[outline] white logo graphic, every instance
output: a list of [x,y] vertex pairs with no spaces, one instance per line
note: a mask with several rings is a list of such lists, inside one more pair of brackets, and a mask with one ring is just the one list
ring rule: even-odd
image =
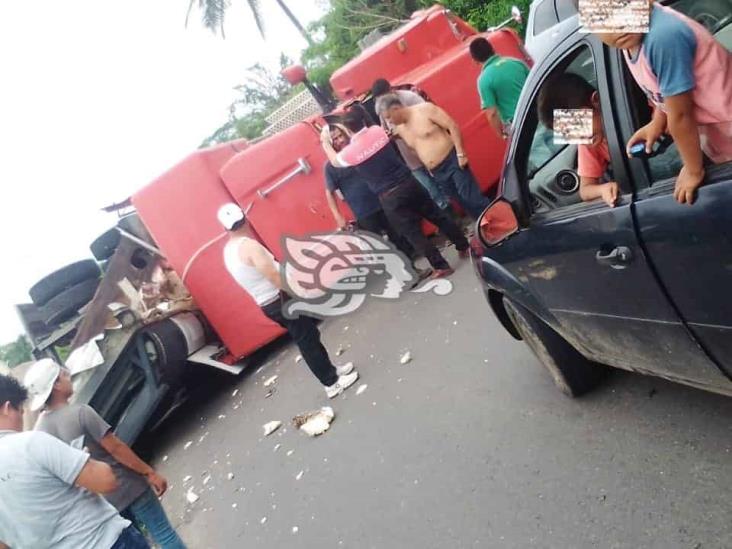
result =
[[[304,237],[285,237],[283,241],[285,256],[281,269],[284,285],[293,298],[285,303],[282,313],[288,318],[296,318],[301,314],[322,318],[344,315],[356,311],[365,301],[367,296],[385,299],[397,299],[417,281],[417,275],[409,260],[390,243],[371,233],[358,231],[314,234]],[[427,282],[411,292],[421,293],[433,291],[438,295],[448,295],[452,290],[452,282],[440,279]]]

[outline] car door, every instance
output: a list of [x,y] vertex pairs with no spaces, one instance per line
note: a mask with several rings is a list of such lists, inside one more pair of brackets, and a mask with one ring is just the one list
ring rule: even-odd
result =
[[[641,239],[665,289],[690,330],[728,376],[732,376],[732,162],[707,168],[705,184],[699,190],[696,202],[692,206],[676,204],[673,195],[676,174],[682,165],[676,148],[671,148],[663,154],[646,162],[634,159],[632,168],[637,172],[636,179],[644,185],[639,190],[636,206],[636,213]],[[681,2],[674,6],[678,9],[688,8],[690,17],[699,12],[699,21],[710,23],[710,29],[725,47],[732,48],[730,1],[724,0],[706,0],[705,9],[701,11],[698,3]],[[709,14],[727,12],[726,19],[714,19]],[[624,72],[627,89],[636,85]],[[637,127],[644,122],[637,113],[633,127]]]
[[566,71],[581,75],[599,90],[603,113],[612,113],[604,53],[599,41],[576,34],[534,71],[520,104],[518,122],[506,172],[515,181],[507,181],[506,186],[518,185],[531,196],[532,208],[528,226],[490,254],[509,269],[557,321],[559,331],[588,357],[622,368],[653,373],[673,379],[684,380],[711,388],[725,381],[723,375],[698,346],[659,285],[637,236],[633,218],[633,196],[622,147],[617,136],[614,116],[604,116],[604,124],[612,158],[611,167],[622,194],[617,207],[611,208],[600,201],[581,203],[573,174],[576,164],[576,152],[567,146],[557,146],[547,136],[547,131],[538,120],[535,103],[540,87],[548,82],[547,78]]

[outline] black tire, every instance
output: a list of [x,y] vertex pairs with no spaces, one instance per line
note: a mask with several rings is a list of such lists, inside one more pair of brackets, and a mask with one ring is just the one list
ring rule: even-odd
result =
[[99,277],[86,280],[58,294],[47,302],[42,308],[46,324],[49,326],[55,326],[74,316],[78,310],[91,301],[95,294],[96,290],[100,282]]
[[113,255],[119,244],[120,240],[120,233],[115,227],[107,231],[93,241],[90,247],[93,256],[100,262],[108,259]]
[[38,306],[42,306],[49,302],[53,297],[70,288],[80,283],[90,279],[97,279],[100,275],[100,268],[94,260],[89,259],[73,263],[46,276],[30,288],[29,294],[34,304]]
[[171,319],[166,319],[147,328],[145,335],[145,346],[148,352],[148,359],[153,356],[151,344],[154,348],[153,369],[158,371],[163,382],[171,386],[179,386],[185,375],[188,353],[188,346],[185,336],[178,326]]
[[508,315],[527,345],[550,374],[556,386],[567,396],[576,397],[583,395],[596,387],[607,375],[608,368],[587,359],[554,330],[524,307],[504,297],[504,304]]

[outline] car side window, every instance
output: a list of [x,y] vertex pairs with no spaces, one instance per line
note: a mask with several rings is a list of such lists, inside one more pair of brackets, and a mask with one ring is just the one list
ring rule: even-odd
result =
[[558,23],[553,0],[545,0],[536,6],[534,14],[533,35],[536,36],[555,25]]
[[556,7],[560,22],[565,20],[577,14],[578,12],[577,7],[574,0],[556,0]]
[[[554,132],[541,122],[538,115],[538,93],[533,101],[520,132],[519,143],[528,143],[525,161],[521,162],[517,153],[517,165],[521,178],[528,182],[534,212],[544,212],[581,202],[579,191],[579,179],[576,174],[577,162],[577,145],[556,144],[554,140]],[[568,55],[544,80],[542,87],[555,77],[568,73],[579,75],[594,87],[597,88],[597,77],[591,50],[586,44]]]

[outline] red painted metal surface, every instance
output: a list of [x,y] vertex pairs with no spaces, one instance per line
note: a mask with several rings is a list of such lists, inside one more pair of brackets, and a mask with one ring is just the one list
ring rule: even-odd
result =
[[153,237],[179,275],[186,273],[184,281],[197,303],[232,355],[239,357],[245,356],[282,334],[283,330],[264,316],[252,299],[233,280],[226,270],[223,261],[223,248],[227,240],[225,232],[216,219],[218,207],[233,200],[219,176],[220,168],[239,152],[246,149],[246,142],[238,141],[207,150],[197,151],[135,194],[132,201]]

